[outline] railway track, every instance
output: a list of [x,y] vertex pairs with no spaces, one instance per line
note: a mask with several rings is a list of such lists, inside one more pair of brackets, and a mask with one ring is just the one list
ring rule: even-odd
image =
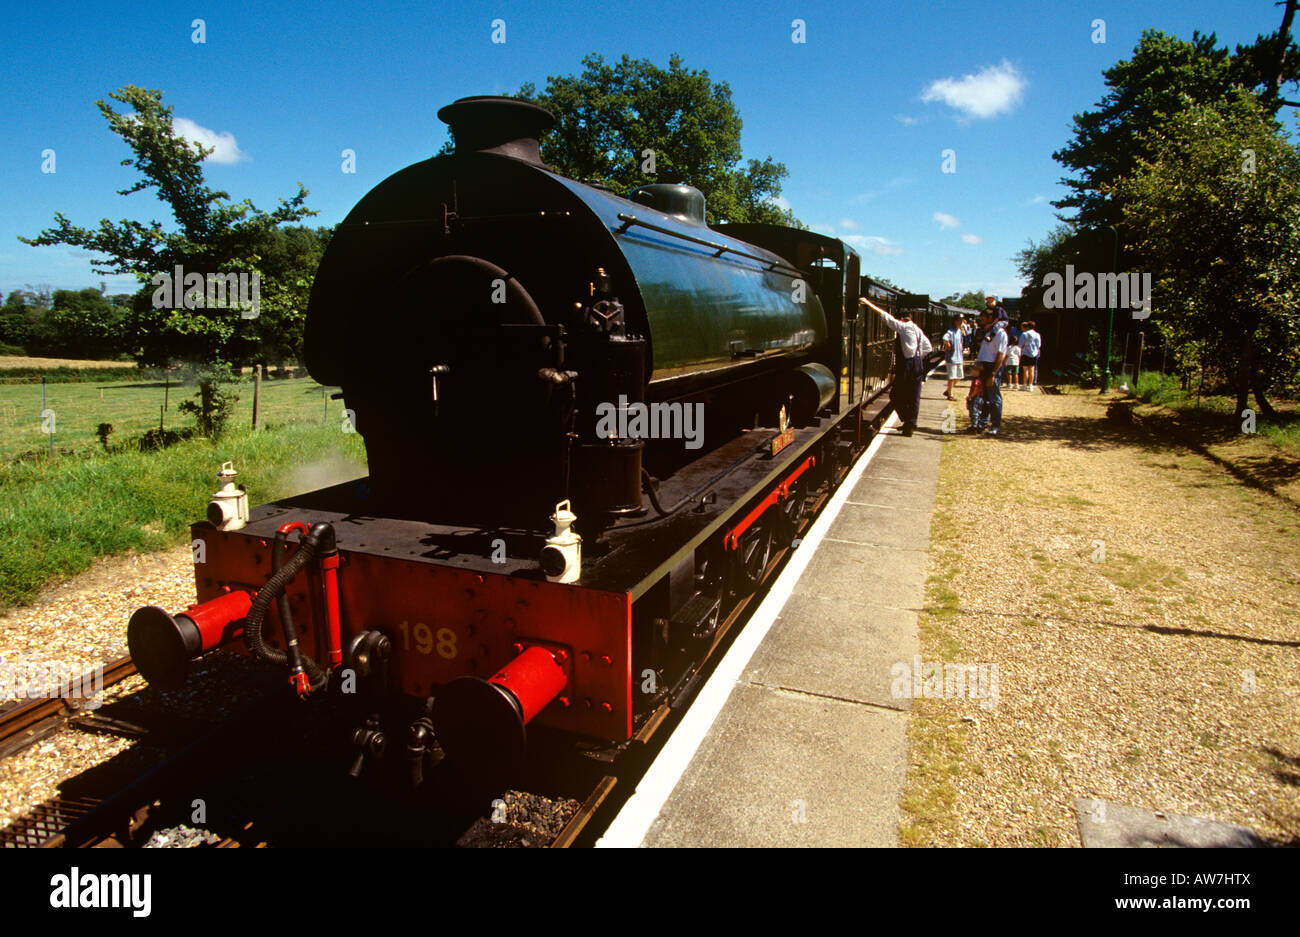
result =
[[[81,713],[81,708],[73,705],[71,700],[63,695],[19,702],[0,710],[0,759],[8,757],[28,747],[62,728],[70,718]],[[128,656],[104,665],[102,687],[106,689],[137,673],[133,662]],[[80,685],[85,686],[93,671],[80,676]]]

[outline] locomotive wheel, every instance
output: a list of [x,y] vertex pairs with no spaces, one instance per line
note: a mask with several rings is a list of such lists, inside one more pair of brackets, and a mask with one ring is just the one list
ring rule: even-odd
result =
[[835,484],[839,467],[838,462],[838,451],[832,440],[828,440],[824,445],[820,465],[824,474],[824,480],[829,488],[833,488]]
[[746,594],[756,588],[761,582],[770,558],[773,535],[773,510],[769,509],[740,537],[738,548],[735,552],[734,566],[736,574],[733,578],[736,594]]
[[806,513],[807,502],[802,479],[791,485],[787,499],[779,506],[780,520],[780,543],[784,546],[792,542]]

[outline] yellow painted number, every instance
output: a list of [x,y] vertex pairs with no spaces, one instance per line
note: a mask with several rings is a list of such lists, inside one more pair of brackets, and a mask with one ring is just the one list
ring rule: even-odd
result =
[[404,648],[410,651],[414,645],[414,650],[421,655],[430,655],[436,650],[438,655],[446,659],[454,659],[457,655],[457,635],[451,628],[442,627],[435,632],[426,623],[418,622],[411,626],[405,620],[397,624],[402,633]]

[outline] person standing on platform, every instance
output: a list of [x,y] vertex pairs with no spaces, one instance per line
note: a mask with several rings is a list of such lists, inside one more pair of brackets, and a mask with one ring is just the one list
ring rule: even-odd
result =
[[[981,326],[985,328],[985,334],[976,359],[987,366],[987,375],[984,399],[985,404],[983,416],[989,421],[989,435],[999,435],[1001,429],[1003,401],[999,384],[999,371],[1005,362],[1008,345],[1007,333],[1004,329],[996,327],[996,313],[990,304],[981,314]],[[982,422],[976,429],[984,428]]]
[[1022,390],[1032,391],[1037,378],[1037,367],[1042,345],[1042,337],[1036,330],[1034,322],[1030,321],[1025,323],[1021,342],[1022,350],[1021,362],[1023,371]]
[[[996,296],[989,294],[986,298],[986,310],[991,310],[993,314],[993,321],[990,327],[999,329],[1006,333],[1010,324],[1009,315]],[[999,383],[1005,383],[1005,371],[999,371],[996,375]],[[981,337],[977,336],[977,342]],[[984,344],[980,341],[980,347]]]
[[943,341],[943,351],[945,352],[948,371],[948,381],[944,396],[950,400],[954,399],[952,392],[957,381],[964,379],[963,360],[963,338],[964,318],[959,315],[954,318],[951,329],[945,334]]
[[884,324],[896,333],[895,351],[896,365],[892,396],[897,414],[903,423],[902,435],[911,436],[916,428],[924,373],[924,359],[934,348],[919,326],[911,321],[911,312],[904,311],[899,319],[864,298],[860,298],[860,304],[873,309],[880,315]]

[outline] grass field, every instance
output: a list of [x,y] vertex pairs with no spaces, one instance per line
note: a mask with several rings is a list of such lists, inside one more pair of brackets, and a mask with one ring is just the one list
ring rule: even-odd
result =
[[[253,506],[365,474],[364,447],[360,435],[343,433],[340,427],[299,422],[256,433],[246,429],[229,433],[219,442],[193,438],[160,451],[106,453],[93,447],[76,456],[0,463],[0,489],[5,507],[0,509],[0,608],[30,601],[44,585],[86,569],[95,557],[135,550],[154,551],[186,540],[189,523],[202,519],[207,502],[217,487],[216,473],[223,461],[233,461]],[[285,389],[281,407],[290,413],[309,392],[300,381],[298,390]]]
[[[1223,427],[1227,426],[1231,435],[1248,436],[1253,434],[1242,431],[1241,419],[1234,419],[1235,400],[1225,396],[1199,395],[1194,391],[1182,391],[1176,378],[1153,372],[1147,372],[1140,375],[1132,392],[1143,402],[1175,413],[1189,427],[1194,427],[1209,437],[1222,434]],[[1277,416],[1270,418],[1257,413],[1253,435],[1293,456],[1300,456],[1300,402],[1275,397],[1270,401],[1277,411]],[[1253,408],[1258,405],[1252,395],[1249,405]]]
[[0,355],[0,371],[19,369],[23,370],[51,368],[88,369],[110,369],[133,366],[131,361],[105,360],[63,359],[21,356]]
[[[176,412],[178,403],[195,396],[194,386],[165,385],[164,381],[122,381],[103,383],[48,383],[45,388],[45,408],[54,412],[53,448],[58,455],[102,448],[97,432],[100,423],[111,423],[114,428],[110,443],[119,443],[162,425],[171,430],[193,426],[193,417]],[[261,417],[264,425],[281,425],[297,422],[331,424],[336,429],[342,424],[342,402],[328,399],[337,388],[324,388],[309,378],[263,380]],[[12,460],[24,454],[49,450],[50,438],[43,430],[41,384],[0,384],[0,462]],[[240,397],[230,426],[237,429],[251,426],[253,381],[249,377],[234,386]]]

